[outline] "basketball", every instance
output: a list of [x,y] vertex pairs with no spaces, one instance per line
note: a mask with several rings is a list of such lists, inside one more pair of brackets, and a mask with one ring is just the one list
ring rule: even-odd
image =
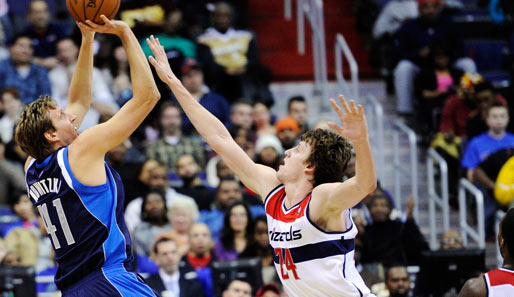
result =
[[105,15],[108,19],[112,19],[118,11],[120,6],[120,0],[66,0],[67,8],[71,15],[76,21],[83,22],[90,20],[95,23],[100,24],[104,23],[100,16],[101,14]]

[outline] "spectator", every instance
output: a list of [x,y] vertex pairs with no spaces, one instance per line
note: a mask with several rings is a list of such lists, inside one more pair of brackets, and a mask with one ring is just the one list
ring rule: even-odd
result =
[[[163,191],[165,194],[166,201],[166,205],[169,209],[173,201],[178,197],[186,198],[193,200],[193,199],[189,197],[176,192],[173,188],[170,187],[167,173],[165,168],[162,164],[158,164],[148,170],[147,184],[150,189],[157,189]],[[141,223],[141,213],[143,198],[139,197],[132,200],[127,206],[125,210],[125,219],[128,229],[132,232],[137,224]]]
[[256,297],[280,297],[280,289],[274,284],[266,284],[259,288],[259,289],[256,294]]
[[468,119],[466,123],[466,136],[468,140],[473,138],[483,133],[488,131],[487,120],[487,112],[490,106],[498,102],[507,107],[506,99],[499,95],[494,87],[491,83],[486,81],[475,88],[475,92],[476,102],[478,102],[476,110],[470,113]]
[[399,265],[394,265],[387,270],[385,283],[387,288],[389,292],[389,297],[403,297],[410,296],[411,292],[411,282],[410,277],[407,270],[407,267]]
[[51,69],[57,65],[58,61],[56,57],[56,49],[57,41],[70,34],[69,30],[67,26],[56,23],[52,21],[52,16],[46,0],[32,0],[29,4],[27,18],[30,24],[24,29],[23,33],[31,38],[34,46],[34,63],[46,68]]
[[373,38],[377,40],[387,37],[394,36],[404,23],[405,21],[417,18],[419,14],[418,11],[418,0],[391,0],[382,8],[373,26]]
[[299,134],[302,134],[310,130],[308,119],[308,108],[306,100],[303,96],[294,96],[289,99],[288,104],[288,116],[296,120],[300,130]]
[[[181,79],[184,86],[199,103],[219,119],[224,125],[228,127],[230,123],[230,106],[227,100],[222,96],[213,92],[205,85],[203,72],[199,64],[194,59],[186,59],[184,64],[181,69],[182,71],[182,77]],[[188,117],[183,114],[183,123],[182,128],[185,133],[190,133],[194,131],[197,134]]]
[[21,261],[20,256],[17,252],[13,251],[9,251],[3,258],[1,263],[0,264],[0,265],[5,266],[21,266]]
[[[225,215],[226,210],[234,203],[243,201],[243,192],[240,183],[233,176],[221,179],[216,192],[216,198],[209,211],[201,211],[200,217],[200,221],[208,225],[211,229],[213,240],[218,241],[219,240],[221,231],[224,225]],[[253,218],[266,214],[262,205],[251,205],[250,210]]]
[[150,256],[152,245],[158,235],[171,231],[171,226],[167,217],[167,209],[165,197],[163,192],[158,190],[150,190],[143,198],[141,206],[141,222],[135,226],[132,236],[133,244],[135,253],[138,255]]
[[220,179],[232,176],[234,176],[234,173],[219,156],[215,156],[210,159],[206,167],[207,182],[210,187],[217,188],[219,184]]
[[273,101],[272,95],[268,88],[268,84],[271,79],[270,71],[259,64],[256,40],[251,32],[243,30],[237,30],[232,27],[233,13],[232,7],[228,4],[224,2],[217,2],[213,16],[213,27],[207,29],[197,40],[200,45],[199,50],[199,57],[205,67],[206,72],[213,82],[216,91],[220,93],[232,103],[242,97],[255,101],[267,102],[270,106]]
[[194,156],[190,154],[184,154],[179,157],[177,161],[177,175],[179,176],[183,183],[182,187],[177,188],[177,192],[192,197],[195,201],[199,209],[208,209],[213,200],[214,196],[214,191],[211,189],[206,187],[203,183],[199,176],[200,171],[200,167],[194,158]]
[[251,129],[253,122],[252,114],[253,110],[252,104],[248,101],[244,100],[239,100],[234,102],[231,107],[231,111],[230,120],[233,125],[238,125],[244,129],[249,130]]
[[356,155],[354,150],[352,150],[352,154],[350,159],[347,164],[346,168],[343,175],[343,179],[346,180],[354,176],[356,176],[355,175]]
[[19,227],[30,228],[36,226],[38,224],[34,208],[28,196],[25,187],[24,191],[17,192],[13,194],[9,202],[11,209],[18,218],[19,220],[8,224],[4,226],[1,231],[2,233],[2,237],[4,237],[14,228]]
[[16,35],[9,44],[10,58],[0,61],[0,90],[9,87],[15,88],[19,91],[20,98],[24,105],[36,100],[41,94],[51,94],[49,79],[47,70],[33,63],[33,46],[31,38],[26,35]]
[[117,41],[103,40],[102,41],[103,35],[99,35],[98,38],[101,45],[95,61],[101,71],[106,82],[110,89],[114,99],[119,106],[123,106],[132,96],[132,88],[130,80],[130,72],[127,55],[122,45],[117,43]]
[[256,102],[253,106],[253,125],[255,129],[257,136],[270,135],[276,135],[276,130],[272,123],[272,117],[269,108],[264,104],[260,102]]
[[476,64],[470,58],[463,58],[463,44],[454,24],[448,21],[440,14],[442,6],[441,0],[418,0],[419,17],[415,19],[407,21],[402,25],[398,32],[397,49],[399,52],[400,59],[394,71],[394,82],[397,98],[397,112],[410,115],[413,111],[414,79],[415,75],[419,72],[419,67],[424,64],[429,53],[429,47],[436,42],[449,49],[452,49],[451,59],[455,61],[455,67],[461,69],[466,72],[476,73]]
[[[57,49],[57,56],[58,62],[49,73],[52,92],[52,96],[57,102],[64,109],[68,101],[68,97],[74,94],[69,94],[69,87],[71,83],[71,79],[77,65],[79,48],[75,42],[70,38],[65,38],[58,41],[56,45]],[[104,78],[99,69],[93,68],[92,98],[91,107],[84,119],[81,126],[80,132],[99,123],[100,115],[105,114],[111,116],[117,112],[118,107]],[[37,2],[42,2],[41,0]]]
[[18,119],[22,109],[22,104],[17,90],[13,88],[5,88],[0,94],[0,110],[3,110],[4,114],[0,119],[0,140],[4,143],[10,142],[13,138],[13,134],[15,124]]
[[412,197],[409,201],[407,209],[407,218],[405,223],[398,219],[394,220],[390,218],[392,207],[392,201],[383,193],[378,193],[380,194],[371,196],[369,211],[373,222],[364,227],[364,231],[360,236],[362,241],[361,258],[361,263],[372,263],[377,262],[381,263],[385,266],[389,266],[393,264],[398,263],[413,265],[418,264],[421,256],[421,251],[428,249],[428,245],[415,222],[412,215],[414,205]]
[[281,144],[279,140],[276,136],[272,135],[263,135],[258,138],[255,148],[256,152],[255,162],[261,164],[265,165],[274,169],[278,170],[279,165],[281,164],[282,158],[284,151]]
[[276,130],[276,134],[281,143],[284,150],[287,150],[295,146],[298,138],[301,132],[297,121],[293,118],[288,116],[283,118],[276,122],[275,126]]
[[254,228],[254,223],[248,206],[244,203],[239,201],[230,205],[225,213],[224,224],[221,233],[220,241],[216,243],[214,253],[219,261],[225,261],[236,260],[242,252],[253,244]]
[[160,125],[160,137],[156,142],[148,144],[146,148],[146,156],[149,158],[154,159],[165,165],[168,172],[177,170],[176,164],[179,156],[185,154],[192,154],[198,162],[202,169],[206,162],[206,154],[202,140],[200,138],[187,136],[182,135],[181,127],[182,125],[181,115],[179,107],[175,103],[169,102],[164,102],[160,108],[159,127]]
[[196,203],[191,198],[177,197],[173,201],[169,208],[167,215],[173,229],[168,233],[169,237],[173,238],[177,244],[178,250],[181,256],[185,255],[189,248],[189,233],[192,226],[198,219],[199,213]]
[[186,255],[183,256],[179,267],[187,267],[187,269],[193,269],[197,272],[199,281],[201,282],[206,296],[210,297],[214,297],[212,275],[212,264],[216,259],[212,252],[214,245],[209,227],[202,223],[196,223],[190,228],[189,239],[189,244],[190,248]]
[[23,171],[20,167],[13,164],[5,158],[5,147],[4,143],[0,140],[0,205],[7,205],[10,203],[9,198],[15,196],[15,193],[23,193],[26,189],[26,184],[24,180],[24,175]]
[[146,280],[149,286],[154,290],[163,296],[190,297],[200,297],[204,296],[202,286],[198,279],[195,270],[185,271],[179,269],[180,255],[178,251],[178,247],[175,241],[169,238],[163,237],[155,242],[153,249],[155,257],[155,261],[159,267],[159,271],[158,274],[151,274]]
[[231,281],[226,290],[223,291],[222,297],[251,297],[252,295],[252,289],[251,285],[247,282],[242,280],[235,279]]
[[[157,161],[152,159],[148,159],[139,166],[133,171],[136,176],[136,180],[132,183],[124,184],[126,197],[125,202],[125,208],[133,200],[136,198],[143,197],[150,189],[151,176],[151,172],[157,167],[162,166]],[[116,147],[112,153],[112,155],[108,155],[107,162],[117,163],[117,161],[112,161],[112,159],[117,159],[122,158],[114,155],[123,154],[115,151],[119,150],[121,151],[124,149]]]
[[440,249],[443,250],[455,250],[464,248],[463,243],[463,241],[461,233],[454,229],[449,229],[441,235],[440,244]]

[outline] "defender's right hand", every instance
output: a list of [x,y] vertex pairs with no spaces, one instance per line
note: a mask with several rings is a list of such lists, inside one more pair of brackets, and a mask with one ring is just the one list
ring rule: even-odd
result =
[[160,44],[159,40],[152,35],[146,41],[152,51],[153,55],[148,58],[151,65],[155,68],[158,75],[161,80],[165,83],[169,84],[173,80],[177,78],[172,71],[169,63],[168,58],[164,50],[164,47]]

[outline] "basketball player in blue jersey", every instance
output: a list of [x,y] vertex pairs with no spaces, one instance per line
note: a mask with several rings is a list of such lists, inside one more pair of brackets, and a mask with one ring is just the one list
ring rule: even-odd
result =
[[[303,135],[299,144],[285,152],[284,164],[276,171],[272,168],[254,163],[232,138],[222,123],[199,104],[187,91],[171,70],[167,58],[158,41],[150,41],[155,58],[153,65],[156,69],[160,79],[170,87],[185,112],[197,130],[235,173],[245,185],[264,198],[270,241],[273,250],[276,269],[289,296],[331,296],[352,296],[359,297],[372,295],[355,268],[354,259],[354,238],[357,233],[356,227],[351,218],[350,209],[376,188],[376,178],[374,161],[371,153],[363,107],[351,101],[349,105],[341,95],[340,99],[343,109],[332,99],[331,104],[341,120],[342,125],[329,123],[336,133],[326,130],[309,131]],[[342,183],[342,176],[347,163],[351,156],[351,146],[348,141],[352,141],[356,154],[356,175]]]
[[[119,175],[104,162],[105,154],[128,138],[160,99],[150,68],[136,38],[126,23],[119,21],[111,21],[102,16],[105,24],[101,26],[90,22],[78,24],[82,33],[82,42],[77,66],[71,81],[68,102],[65,110],[60,109],[50,95],[43,96],[28,105],[21,114],[15,133],[17,142],[29,156],[25,168],[29,196],[39,211],[52,243],[58,265],[55,281],[64,296],[157,296],[136,273],[129,272],[133,259],[130,237],[123,218],[124,189]],[[127,53],[130,66],[133,90],[133,97],[108,121],[88,129],[79,135],[77,130],[90,106],[91,98],[93,62],[93,45],[95,32],[114,34],[120,38]]]

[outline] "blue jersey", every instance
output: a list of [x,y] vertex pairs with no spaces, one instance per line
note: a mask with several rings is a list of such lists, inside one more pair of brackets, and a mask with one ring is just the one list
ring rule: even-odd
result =
[[68,160],[68,147],[63,147],[49,156],[42,162],[34,160],[29,164],[26,175],[29,196],[34,204],[38,209],[55,251],[55,258],[59,266],[55,278],[56,285],[61,289],[71,286],[92,272],[102,269],[116,266],[130,269],[133,259],[130,236],[125,224],[123,213],[124,197],[124,191],[120,176],[105,163],[105,168],[107,179],[106,183],[98,186],[86,186],[79,182],[72,173]]

